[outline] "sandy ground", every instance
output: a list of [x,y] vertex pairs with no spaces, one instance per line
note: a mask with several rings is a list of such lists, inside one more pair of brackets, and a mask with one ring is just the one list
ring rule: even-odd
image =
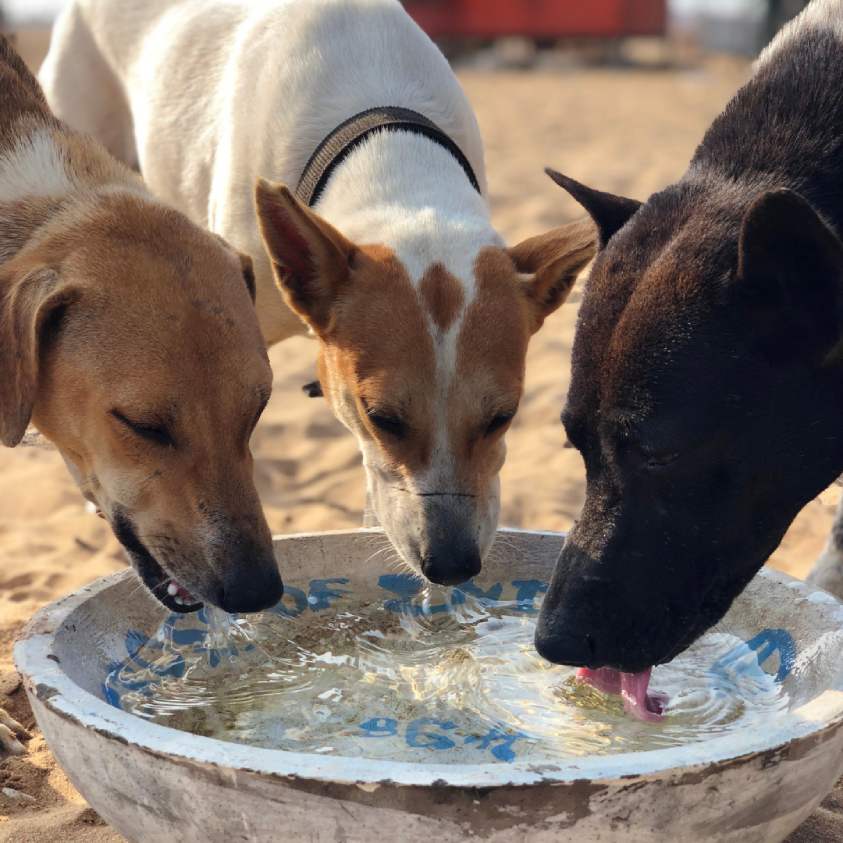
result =
[[[747,65],[719,60],[691,72],[549,69],[529,73],[462,70],[459,75],[477,111],[486,142],[490,186],[496,224],[510,243],[577,216],[577,206],[541,173],[546,164],[603,189],[642,198],[680,176],[704,130],[749,72]],[[41,605],[125,564],[118,545],[103,522],[87,513],[57,453],[19,449],[0,452],[0,703],[30,726],[33,722],[11,665],[11,644],[23,623]],[[355,445],[321,401],[305,398],[299,387],[313,378],[314,343],[304,338],[287,342],[270,354],[276,375],[274,395],[254,438],[258,485],[272,529],[279,532],[345,528],[361,524],[363,477]],[[564,439],[558,418],[568,383],[570,353],[580,289],[547,323],[530,348],[526,397],[509,439],[509,457],[503,473],[503,524],[563,530],[571,526],[583,498],[583,468],[577,452],[563,448]],[[0,841],[27,843],[61,840],[71,843],[120,840],[85,804],[57,766],[37,731],[27,757],[0,764],[0,787],[16,788],[34,799],[21,804],[0,795]],[[810,504],[796,521],[771,564],[803,577],[825,540],[839,492],[832,489]],[[832,840],[828,817],[819,813],[801,840]],[[46,39],[30,33],[19,43],[28,60],[36,64]]]

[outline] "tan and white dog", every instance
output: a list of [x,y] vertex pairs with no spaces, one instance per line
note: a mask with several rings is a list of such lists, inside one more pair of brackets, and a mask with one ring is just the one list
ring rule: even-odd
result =
[[[71,131],[51,115],[37,82],[6,40],[0,37],[0,443],[11,448],[20,443],[30,422],[57,447],[86,498],[95,504],[111,525],[142,582],[169,610],[186,613],[205,600],[232,611],[256,611],[281,598],[282,588],[269,533],[254,486],[249,437],[271,390],[271,373],[249,290],[254,290],[250,268],[233,249],[150,195],[139,178],[92,140]],[[19,727],[0,711],[0,751],[22,752],[14,733]]]
[[[520,404],[528,340],[561,303],[594,250],[592,224],[574,223],[507,249],[492,226],[486,198],[482,143],[474,115],[445,58],[394,0],[73,0],[59,18],[41,79],[59,116],[102,139],[115,155],[138,167],[154,192],[255,258],[258,314],[267,344],[277,342],[308,327],[319,340],[318,378],[335,414],[357,438],[366,470],[370,505],[405,562],[437,583],[454,584],[474,576],[493,540],[499,511],[499,472],[505,456],[504,435]],[[375,109],[408,116],[406,123],[369,131],[360,142],[337,146],[337,135],[366,123]],[[257,190],[258,225],[254,212],[255,183],[262,177],[293,185],[314,169],[322,181],[315,194],[260,180]]]

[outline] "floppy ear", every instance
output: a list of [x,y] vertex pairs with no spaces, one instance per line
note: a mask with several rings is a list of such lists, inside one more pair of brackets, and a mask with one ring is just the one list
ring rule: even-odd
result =
[[0,276],[0,288],[5,290],[0,296],[0,443],[11,448],[20,442],[30,421],[37,390],[40,352],[43,344],[57,328],[57,320],[65,307],[77,298],[77,292],[63,284],[58,273],[49,267],[38,267],[16,277]]
[[317,334],[329,330],[333,305],[340,291],[349,278],[349,262],[356,247],[328,223],[296,199],[286,186],[259,180],[256,191],[256,202],[259,224],[264,243],[272,263],[277,282],[288,304]]
[[614,234],[622,228],[641,206],[639,201],[595,190],[547,167],[544,171],[553,181],[568,192],[589,214],[597,227],[599,238],[599,248],[603,249]]
[[525,291],[534,311],[534,333],[541,327],[545,319],[565,301],[579,274],[594,256],[596,247],[594,226],[587,218],[561,226],[544,234],[526,240],[507,250],[519,273],[532,276],[525,280]]
[[843,242],[806,200],[794,191],[783,189],[765,193],[751,206],[744,219],[740,236],[736,284],[740,293],[749,297],[756,312],[758,326],[782,346],[777,350],[791,356],[796,349],[837,361],[843,351]]
[[256,285],[252,259],[250,256],[233,248],[221,235],[211,232],[214,237],[227,249],[236,253],[240,263],[243,280],[254,304],[256,300]]

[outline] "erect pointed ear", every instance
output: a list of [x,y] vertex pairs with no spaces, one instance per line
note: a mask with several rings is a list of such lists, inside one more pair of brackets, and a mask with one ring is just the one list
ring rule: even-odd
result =
[[599,238],[599,249],[603,249],[614,234],[622,228],[641,206],[639,201],[592,189],[550,168],[546,168],[545,172],[553,181],[568,192],[589,214],[597,227]]
[[534,310],[534,333],[542,326],[544,319],[559,307],[567,297],[581,271],[594,256],[596,248],[596,234],[594,226],[587,218],[561,226],[544,234],[526,240],[507,250],[519,273],[531,276],[524,282],[527,296]]
[[42,346],[59,327],[59,318],[65,308],[78,298],[78,292],[63,283],[57,271],[41,266],[19,274],[7,273],[0,276],[0,374],[0,443],[13,448],[23,437],[31,418],[36,395]]
[[256,202],[259,224],[264,243],[272,263],[277,282],[288,304],[316,333],[324,333],[330,327],[333,304],[349,276],[349,262],[356,249],[354,245],[328,223],[296,199],[286,186],[259,180],[256,191]]
[[768,326],[786,326],[788,348],[801,348],[836,360],[843,349],[843,243],[807,200],[794,191],[783,189],[764,193],[750,208],[743,220],[739,243],[738,268],[736,283],[739,292],[750,296],[756,308],[773,319],[761,320]]

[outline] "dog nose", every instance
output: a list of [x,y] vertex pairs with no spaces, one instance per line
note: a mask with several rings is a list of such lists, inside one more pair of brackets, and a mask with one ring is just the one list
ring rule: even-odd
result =
[[551,663],[576,667],[582,667],[591,666],[594,661],[593,648],[588,634],[571,634],[564,631],[550,630],[544,627],[540,622],[536,630],[534,642],[538,654]]
[[459,552],[445,550],[425,556],[422,560],[422,571],[430,582],[442,585],[451,586],[466,582],[480,572],[482,561],[478,549],[475,547]]
[[259,612],[273,607],[280,601],[284,591],[283,584],[278,568],[273,558],[272,563],[257,568],[247,567],[234,569],[225,577],[220,605],[226,612],[244,614]]

